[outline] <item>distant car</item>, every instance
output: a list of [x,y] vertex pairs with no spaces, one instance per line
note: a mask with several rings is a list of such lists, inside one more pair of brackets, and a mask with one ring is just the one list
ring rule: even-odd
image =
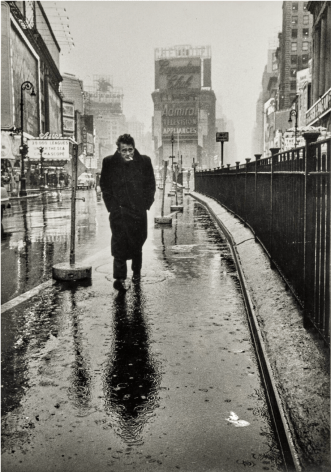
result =
[[93,174],[84,172],[78,177],[77,184],[77,188],[80,189],[89,189],[94,187],[95,185],[95,180],[93,176]]
[[6,189],[5,188],[1,186],[1,235],[3,232],[3,227],[2,222],[3,216],[5,209],[10,208],[11,208],[11,205],[9,201],[9,197]]

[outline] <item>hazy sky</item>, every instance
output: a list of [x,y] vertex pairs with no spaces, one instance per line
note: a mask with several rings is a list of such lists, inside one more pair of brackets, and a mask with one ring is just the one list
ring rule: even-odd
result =
[[282,2],[266,1],[195,1],[136,2],[126,1],[57,1],[58,8],[66,8],[66,14],[75,46],[70,52],[64,47],[60,65],[61,71],[72,73],[84,80],[84,84],[92,83],[93,74],[103,74],[113,76],[113,86],[123,88],[124,98],[124,113],[127,118],[134,116],[145,123],[146,130],[150,130],[153,105],[151,94],[154,89],[154,49],[158,47],[168,47],[187,44],[194,46],[210,45],[212,52],[212,86],[217,98],[217,112],[221,111],[234,123],[239,161],[242,161],[251,154],[251,137],[255,119],[256,103],[259,94],[263,70],[266,64],[269,39],[274,38],[281,29],[282,11]]

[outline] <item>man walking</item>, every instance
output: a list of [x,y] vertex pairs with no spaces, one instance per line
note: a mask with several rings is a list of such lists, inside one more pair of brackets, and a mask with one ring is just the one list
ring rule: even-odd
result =
[[114,258],[113,273],[115,288],[121,291],[126,291],[125,280],[127,276],[127,260],[132,260],[133,282],[139,282],[141,273],[142,261],[142,247],[147,238],[147,212],[154,201],[155,189],[155,178],[150,158],[139,153],[135,146],[134,140],[128,133],[119,137],[116,143],[118,148],[114,155],[103,158],[100,185],[106,207],[109,212],[110,225],[112,233],[111,244],[111,252]]

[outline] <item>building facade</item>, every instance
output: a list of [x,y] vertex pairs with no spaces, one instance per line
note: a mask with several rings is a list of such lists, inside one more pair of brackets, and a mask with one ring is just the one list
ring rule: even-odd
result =
[[279,47],[277,50],[277,54],[279,65],[279,92],[277,109],[281,110],[290,108],[296,97],[297,84],[296,83],[296,75],[298,71],[308,68],[308,62],[311,57],[312,51],[312,28],[313,18],[307,8],[308,2],[301,2],[283,1],[283,12],[282,31],[279,37]]
[[[12,2],[1,2],[1,106],[2,165],[6,159],[9,167],[19,169],[21,162],[19,149],[22,132],[25,140],[37,137],[42,133],[62,135],[62,98],[58,88],[62,78],[59,69],[60,48],[41,2],[37,1],[14,1]],[[27,176],[27,187],[30,183],[29,173],[34,170],[27,158],[25,169]],[[32,84],[35,96],[30,94],[31,90],[24,88],[27,81]],[[21,102],[23,98],[23,131],[21,127]]]
[[[275,110],[278,93],[278,61],[276,51],[277,48],[268,48],[268,57],[266,65],[263,72],[261,84],[261,90],[256,107],[256,120],[253,133],[252,146],[252,154],[263,154],[265,147],[266,133],[269,137],[269,130],[266,126],[268,122],[267,117],[269,108],[271,112],[270,102]],[[266,110],[265,104],[268,102],[268,109]]]
[[94,124],[96,140],[95,143],[97,157],[97,168],[100,169],[102,164],[102,159],[108,155],[113,154],[117,148],[116,143],[118,136],[126,132],[126,121],[123,112],[123,92],[121,88],[114,88],[111,76],[101,75],[93,75],[93,86],[84,86],[85,107],[85,114],[94,116]]
[[192,165],[193,161],[203,168],[212,166],[215,149],[215,105],[216,99],[211,82],[211,51],[209,46],[195,47],[185,45],[168,48],[160,48],[155,50],[155,89],[152,95],[154,106],[154,114],[152,124],[152,131],[156,161],[156,166],[162,167],[162,161],[174,155],[176,162],[182,162],[183,169],[189,169]]
[[313,17],[313,49],[312,72],[312,101],[311,106],[306,113],[306,121],[308,125],[325,127],[327,131],[331,131],[331,5],[330,1],[309,1],[307,8]]

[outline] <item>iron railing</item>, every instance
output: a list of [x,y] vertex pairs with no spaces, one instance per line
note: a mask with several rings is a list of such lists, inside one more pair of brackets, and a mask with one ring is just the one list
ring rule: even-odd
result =
[[318,133],[314,132],[305,132],[306,146],[283,152],[271,148],[272,156],[262,159],[260,155],[255,155],[255,162],[247,158],[245,164],[236,163],[236,167],[218,168],[211,170],[195,172],[195,190],[214,199],[243,221],[254,233],[255,239],[259,241],[268,255],[272,267],[276,267],[303,309],[305,328],[314,325],[326,343],[330,346],[330,204],[330,170],[331,138],[317,142]]

